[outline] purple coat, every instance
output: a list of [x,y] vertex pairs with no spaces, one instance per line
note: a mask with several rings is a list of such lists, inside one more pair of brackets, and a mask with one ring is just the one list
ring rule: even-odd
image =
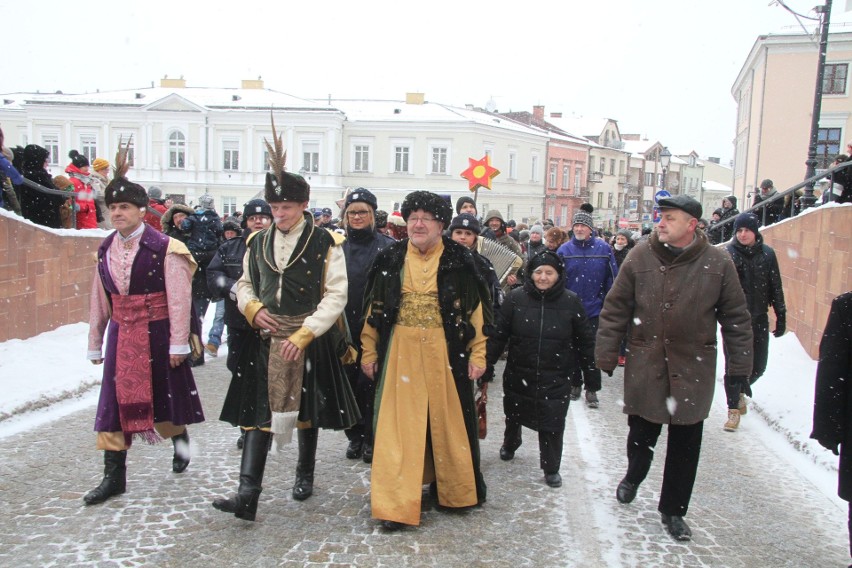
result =
[[[176,425],[186,425],[204,421],[203,411],[188,359],[176,368],[171,368],[169,362],[170,325],[168,318],[148,323],[151,352],[154,422],[169,421]],[[141,237],[139,250],[134,262],[131,276],[129,293],[141,295],[166,291],[164,263],[170,238],[146,225]],[[103,432],[114,432],[121,431],[115,381],[118,325],[110,319],[107,335],[103,376],[94,431]],[[105,239],[98,251],[98,271],[108,298],[119,292],[110,275],[106,261],[106,253],[115,237],[115,232]],[[197,318],[192,312],[191,333],[199,333]],[[170,293],[191,293],[190,282],[185,290]]]

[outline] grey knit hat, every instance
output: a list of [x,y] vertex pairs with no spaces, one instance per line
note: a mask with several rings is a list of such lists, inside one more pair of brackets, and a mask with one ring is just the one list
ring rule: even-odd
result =
[[575,213],[572,222],[572,226],[574,225],[581,224],[589,227],[590,229],[594,230],[594,227],[592,215],[582,210]]

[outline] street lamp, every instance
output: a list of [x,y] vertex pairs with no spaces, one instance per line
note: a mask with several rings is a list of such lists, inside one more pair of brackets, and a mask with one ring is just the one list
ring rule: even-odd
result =
[[662,169],[662,178],[661,189],[666,191],[667,181],[667,174],[668,168],[670,164],[672,155],[668,148],[664,147],[659,154],[659,158]]
[[[807,179],[816,175],[816,166],[818,162],[816,158],[823,87],[823,83],[828,39],[830,15],[832,0],[826,0],[824,6],[816,6],[815,10],[822,14],[816,83],[807,160],[805,178]],[[814,182],[809,182],[804,189],[804,194],[801,199],[802,209],[812,207],[816,201],[814,194]]]

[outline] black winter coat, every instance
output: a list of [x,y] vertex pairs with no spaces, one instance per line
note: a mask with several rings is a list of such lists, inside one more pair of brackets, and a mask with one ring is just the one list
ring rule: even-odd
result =
[[235,300],[231,299],[230,290],[243,273],[243,260],[246,250],[246,240],[251,233],[247,232],[244,237],[236,237],[228,240],[220,246],[207,268],[206,273],[207,287],[214,301],[223,299],[225,303],[224,323],[230,328],[243,329],[250,329],[250,325],[238,308]]
[[[563,272],[557,283],[546,292],[540,292],[528,278],[522,288],[515,289],[508,294],[495,319],[495,329],[487,344],[487,360],[490,366],[494,365],[508,342],[508,357],[503,377],[504,409],[506,417],[536,431],[561,432],[564,428],[571,392],[570,375],[578,365],[586,372],[594,372],[594,335],[579,297],[565,287]],[[580,361],[575,358],[575,346],[579,347]]]
[[813,429],[810,437],[827,443],[840,444],[840,459],[838,473],[838,496],[847,501],[852,501],[852,383],[849,379],[852,374],[852,291],[834,298],[819,349],[819,362],[817,370],[814,402]]
[[[757,216],[759,224],[767,226],[775,223],[782,219],[783,215],[785,199],[780,197],[761,208],[752,212]],[[754,198],[754,206],[768,200],[777,195],[777,192],[774,191],[765,197],[759,194]]]
[[[58,195],[45,193],[21,184],[19,188],[19,199],[23,217],[39,225],[52,228],[61,228],[60,209],[68,198]],[[22,175],[27,179],[49,189],[56,189],[51,176],[44,168],[44,164],[49,155],[49,150],[36,145],[29,145],[24,149],[23,158]]]
[[396,242],[390,237],[373,230],[365,229],[351,229],[347,230],[347,239],[342,245],[346,261],[348,284],[348,296],[345,314],[354,345],[358,348],[360,357],[360,333],[363,326],[364,294],[367,284],[368,274],[379,251]]
[[755,245],[751,247],[742,246],[735,238],[726,248],[735,264],[739,279],[745,294],[748,310],[751,315],[752,320],[766,316],[769,306],[773,306],[776,316],[786,313],[786,309],[779,266],[774,250],[763,243],[762,235],[758,234]]

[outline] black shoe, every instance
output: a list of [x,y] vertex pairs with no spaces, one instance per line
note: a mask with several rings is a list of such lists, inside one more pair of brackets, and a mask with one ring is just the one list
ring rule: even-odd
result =
[[114,451],[106,450],[104,456],[104,477],[99,486],[85,494],[83,498],[85,505],[91,505],[98,504],[106,501],[111,497],[125,493],[126,489],[126,451]]
[[248,521],[255,521],[259,497],[261,490],[259,489],[246,490],[248,491],[238,492],[233,498],[221,499],[216,499],[212,502],[212,506],[218,510],[228,513],[232,513],[238,518]]
[[384,520],[380,522],[383,529],[389,532],[395,532],[400,530],[404,528],[406,524],[394,521]]
[[238,518],[249,521],[255,521],[259,497],[262,490],[262,483],[268,452],[269,441],[273,438],[271,432],[256,430],[244,431],[245,437],[240,466],[240,477],[239,488],[235,497],[215,499],[211,505],[218,510],[233,514]]
[[670,534],[675,540],[682,541],[687,541],[691,540],[692,533],[682,516],[661,514],[661,519]]
[[373,457],[373,448],[372,444],[365,441],[363,444],[363,451],[362,458],[365,463],[371,464]]
[[545,480],[547,485],[554,488],[562,487],[562,480],[561,476],[557,471],[552,473],[545,473]]
[[513,459],[516,452],[508,449],[505,445],[501,447],[499,453],[501,460],[505,461],[509,461]]
[[635,498],[638,489],[638,485],[631,483],[624,478],[619,484],[616,491],[616,496],[618,501],[623,504],[631,503]]
[[572,386],[570,394],[570,399],[573,401],[579,400],[580,397],[582,393],[582,386]]
[[354,439],[350,441],[345,454],[347,459],[357,459],[362,456],[363,446],[363,439],[359,438]]
[[596,409],[599,407],[599,400],[595,391],[587,390],[585,395],[587,408]]
[[174,446],[173,462],[172,464],[173,472],[178,473],[184,472],[187,468],[190,462],[190,452],[188,431],[184,429],[184,432],[171,438]]

